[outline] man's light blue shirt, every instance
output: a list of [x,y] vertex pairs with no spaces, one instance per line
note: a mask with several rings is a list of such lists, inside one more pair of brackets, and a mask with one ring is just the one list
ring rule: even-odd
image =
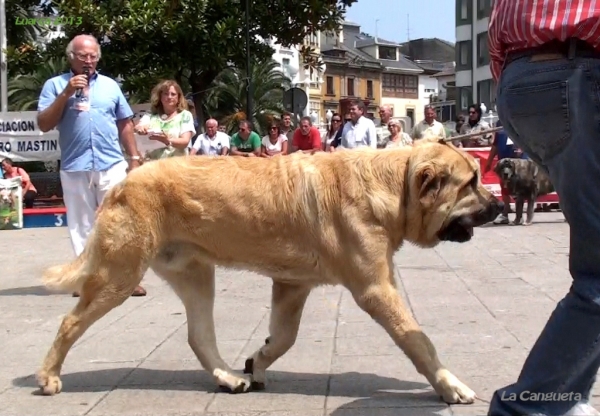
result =
[[[112,79],[96,72],[91,78],[89,84],[89,97],[90,108],[87,112],[74,109],[75,95],[69,98],[57,127],[59,134],[59,143],[61,151],[61,169],[68,172],[87,171],[105,171],[125,159],[120,144],[117,121],[133,117],[133,112],[126,100],[118,84]],[[69,72],[50,79],[45,82],[38,103],[38,111],[42,111],[49,107],[60,93],[66,88],[73,73]]]

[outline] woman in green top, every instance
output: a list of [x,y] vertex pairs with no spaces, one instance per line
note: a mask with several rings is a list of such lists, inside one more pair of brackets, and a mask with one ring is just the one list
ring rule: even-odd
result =
[[143,116],[135,129],[136,133],[143,135],[148,135],[149,139],[165,145],[156,149],[146,152],[145,159],[150,160],[189,154],[190,141],[195,133],[194,123],[192,115],[188,110],[187,102],[178,83],[172,80],[161,81],[151,92],[151,113]]

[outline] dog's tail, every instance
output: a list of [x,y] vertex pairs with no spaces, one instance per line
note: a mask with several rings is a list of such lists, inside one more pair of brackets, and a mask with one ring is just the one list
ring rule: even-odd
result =
[[[87,248],[73,261],[69,263],[50,267],[44,271],[42,278],[43,284],[49,289],[55,291],[79,291],[90,275],[88,271],[88,267],[90,263],[88,259],[88,252]],[[93,235],[89,238],[93,240]]]

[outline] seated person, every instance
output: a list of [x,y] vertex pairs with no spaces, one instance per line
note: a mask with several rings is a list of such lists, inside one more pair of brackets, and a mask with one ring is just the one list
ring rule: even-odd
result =
[[299,151],[305,153],[314,154],[314,153],[322,150],[321,134],[317,128],[312,125],[311,117],[306,116],[301,119],[299,128],[294,132],[292,144],[293,152]]
[[190,153],[192,155],[223,156],[227,155],[230,145],[230,138],[227,134],[220,131],[217,120],[210,118],[205,123],[206,132],[198,135]]
[[37,191],[31,182],[30,177],[24,169],[20,167],[16,167],[11,159],[6,158],[2,160],[1,165],[4,177],[4,178],[8,179],[17,177],[21,177],[22,194],[22,198],[24,202],[26,208],[33,208],[35,198],[37,197]]
[[262,145],[261,156],[267,158],[277,155],[284,155],[288,153],[288,138],[283,134],[279,125],[275,121],[269,125],[269,131],[268,135],[264,136],[262,140]]
[[238,128],[240,130],[231,137],[231,149],[230,154],[233,156],[256,157],[260,157],[261,153],[261,138],[256,132],[252,131],[252,126],[250,122],[246,120],[244,120],[239,123]]

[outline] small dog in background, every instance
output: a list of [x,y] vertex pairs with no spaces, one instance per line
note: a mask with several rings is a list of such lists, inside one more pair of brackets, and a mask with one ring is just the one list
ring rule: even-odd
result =
[[[516,217],[512,224],[517,225],[531,225],[533,219],[535,206],[537,197],[549,194],[555,191],[554,187],[551,182],[549,176],[532,161],[527,159],[505,158],[499,161],[494,170],[500,179],[502,186],[506,188],[515,200],[516,210]],[[525,199],[527,202],[527,218],[525,222],[523,220],[523,211]]]

